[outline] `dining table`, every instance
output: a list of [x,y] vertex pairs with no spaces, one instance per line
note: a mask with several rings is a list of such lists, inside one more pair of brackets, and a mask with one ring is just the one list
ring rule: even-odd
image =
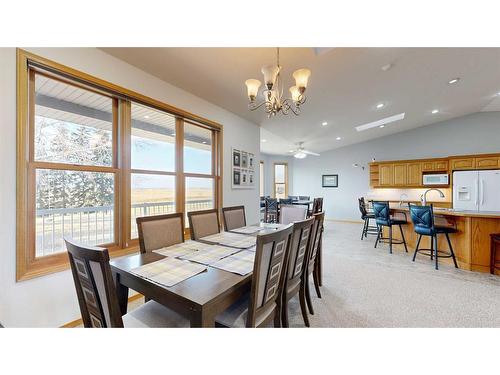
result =
[[[186,279],[175,285],[168,287],[155,283],[131,271],[137,268],[164,259],[165,255],[153,252],[147,253],[133,254],[115,259],[110,262],[112,272],[117,292],[121,314],[126,314],[129,294],[129,288],[143,295],[146,299],[155,301],[173,310],[190,320],[190,327],[215,327],[215,317],[221,313],[251,290],[252,273],[243,276],[238,274],[209,266],[205,271]],[[283,227],[276,224],[259,223],[261,230],[254,234],[247,234],[255,236]]]

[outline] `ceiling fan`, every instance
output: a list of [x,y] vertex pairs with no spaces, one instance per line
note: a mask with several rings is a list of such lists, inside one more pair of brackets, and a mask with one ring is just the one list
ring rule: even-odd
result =
[[293,155],[295,158],[302,159],[307,157],[307,155],[320,156],[320,154],[309,151],[304,149],[303,144],[305,142],[299,142],[295,144],[298,146],[297,148],[293,150],[289,150],[289,153],[293,153]]

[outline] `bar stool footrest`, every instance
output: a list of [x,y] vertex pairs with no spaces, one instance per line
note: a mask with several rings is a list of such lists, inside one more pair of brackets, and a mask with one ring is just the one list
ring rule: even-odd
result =
[[[427,248],[419,248],[417,251],[417,253],[421,253],[421,255],[427,256],[431,257],[431,253],[432,251],[432,256],[435,257],[435,250]],[[448,252],[440,250],[438,250],[438,258],[451,258],[452,256],[452,254]]]

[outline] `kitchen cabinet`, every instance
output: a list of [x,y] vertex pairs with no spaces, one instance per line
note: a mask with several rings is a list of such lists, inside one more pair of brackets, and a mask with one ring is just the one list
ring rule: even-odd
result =
[[475,167],[475,159],[470,157],[468,158],[461,158],[451,159],[451,169],[454,170],[463,170],[474,169]]
[[475,158],[475,168],[478,169],[495,169],[499,167],[500,165],[500,158],[498,157],[481,157],[479,158]]
[[419,162],[416,162],[412,163],[408,163],[407,166],[407,181],[406,185],[408,186],[417,187],[422,185],[422,164]]
[[430,160],[422,162],[422,171],[427,172],[438,172],[447,171],[448,169],[448,161],[446,160],[439,160],[435,161]]
[[399,164],[394,164],[393,167],[393,172],[394,176],[393,178],[393,182],[395,186],[405,186],[407,183],[407,163],[401,163]]
[[383,187],[386,186],[393,186],[394,184],[394,164],[380,164],[379,167],[379,186]]

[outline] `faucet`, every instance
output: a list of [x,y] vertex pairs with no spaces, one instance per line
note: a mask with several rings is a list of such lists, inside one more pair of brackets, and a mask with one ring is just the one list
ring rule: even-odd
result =
[[421,195],[421,201],[423,206],[427,205],[427,201],[426,197],[428,192],[433,190],[439,192],[440,196],[440,198],[444,198],[445,197],[444,193],[440,190],[436,188],[430,188],[425,191],[424,194]]
[[402,193],[400,196],[400,200],[399,204],[400,208],[403,204],[403,196],[407,198],[405,199],[408,199],[408,195],[406,193]]

